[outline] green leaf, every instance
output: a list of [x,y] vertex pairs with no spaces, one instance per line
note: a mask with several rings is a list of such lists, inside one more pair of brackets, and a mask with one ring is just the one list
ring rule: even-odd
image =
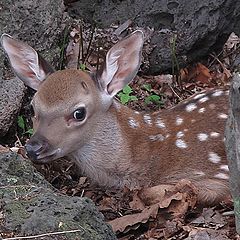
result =
[[160,96],[156,95],[151,95],[151,99],[152,101],[159,102],[160,100]]
[[160,104],[161,103],[160,98],[161,100],[160,96],[156,95],[151,95],[145,98],[145,103],[148,104],[151,102],[154,103]]
[[150,92],[151,90],[152,89],[150,84],[143,84],[143,88],[147,89],[146,90]]
[[25,122],[23,117],[22,116],[18,116],[17,123],[20,128],[24,131],[25,131]]
[[80,64],[79,68],[80,66],[80,70],[85,71],[86,69],[86,65],[81,63]]
[[122,94],[120,97],[120,100],[122,104],[125,104],[129,102],[130,98],[130,96],[126,94]]
[[131,101],[135,101],[139,99],[135,96],[129,96]]
[[27,134],[28,134],[32,136],[33,135],[33,131],[35,131],[31,128],[29,129],[24,133]]
[[124,93],[123,92],[120,92],[116,95],[120,98]]
[[132,93],[132,88],[130,86],[126,85],[123,89],[123,91],[122,89],[123,93],[128,94]]

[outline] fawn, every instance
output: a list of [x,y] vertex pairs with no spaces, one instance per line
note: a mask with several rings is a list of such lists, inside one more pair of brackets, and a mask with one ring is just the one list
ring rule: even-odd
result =
[[25,146],[27,152],[32,161],[36,163],[46,163],[66,155],[79,166],[83,173],[102,186],[121,188],[125,186],[132,188],[142,186],[146,187],[161,184],[174,184],[183,179],[188,179],[197,187],[199,203],[206,205],[210,205],[225,199],[229,195],[228,178],[228,168],[224,145],[224,128],[227,116],[228,91],[220,89],[204,92],[192,97],[173,108],[162,112],[148,113],[142,113],[121,105],[114,97],[122,88],[134,78],[137,73],[141,60],[141,54],[144,38],[142,31],[138,30],[113,46],[108,52],[106,56],[105,64],[101,71],[89,73],[79,70],[68,69],[54,72],[53,68],[28,45],[4,33],[1,38],[1,43],[10,61],[15,74],[30,88],[37,90],[32,101],[34,111],[33,124],[35,132]]

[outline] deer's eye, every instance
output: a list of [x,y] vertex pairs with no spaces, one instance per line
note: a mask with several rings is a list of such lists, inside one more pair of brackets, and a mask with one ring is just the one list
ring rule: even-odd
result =
[[76,109],[73,113],[73,118],[78,121],[83,121],[85,119],[86,115],[86,109],[83,107]]

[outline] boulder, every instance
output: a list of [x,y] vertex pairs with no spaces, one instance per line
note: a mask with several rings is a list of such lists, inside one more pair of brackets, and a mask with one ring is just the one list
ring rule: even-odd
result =
[[91,200],[87,198],[73,197],[67,196],[62,194],[52,187],[35,169],[32,165],[29,160],[24,159],[19,155],[7,151],[0,154],[0,160],[1,164],[0,171],[0,184],[1,210],[0,214],[2,223],[1,230],[2,233],[9,233],[14,232],[14,236],[25,236],[42,234],[49,239],[75,239],[98,240],[102,239],[111,240],[116,238],[110,226],[104,222],[104,217],[96,208]]
[[[152,28],[154,31],[150,38],[151,52],[147,61],[148,66],[143,68],[146,74],[157,74],[161,72],[168,72],[172,73],[172,65],[175,65],[175,72],[178,65],[182,67],[205,56],[212,51],[222,50],[223,45],[232,31],[239,35],[240,31],[240,1],[228,0],[215,0],[211,1],[205,0],[200,1],[196,0],[191,1],[181,0],[163,0],[159,1],[151,0],[140,0],[136,1],[128,0],[104,0],[98,1],[91,0],[87,1],[79,1],[69,4],[68,11],[70,15],[75,18],[81,18],[104,28],[108,27],[112,24],[121,24],[130,19],[132,20],[134,25],[145,28]],[[177,61],[173,61],[176,55]]]

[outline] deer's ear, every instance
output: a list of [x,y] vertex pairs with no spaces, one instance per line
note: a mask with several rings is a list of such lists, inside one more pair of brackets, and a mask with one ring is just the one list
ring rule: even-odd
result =
[[15,40],[11,36],[7,34],[3,34],[0,41],[3,48],[7,54],[12,67],[15,73],[25,84],[33,89],[37,90],[43,80],[50,74],[54,71],[52,67],[41,57],[37,53],[33,48],[26,44],[20,41]]
[[127,84],[134,78],[138,71],[140,65],[141,59],[141,54],[144,41],[144,36],[142,31],[138,30],[130,35],[126,38],[120,41],[109,50],[106,56],[105,65],[101,74],[98,80],[102,88],[109,95],[113,97],[118,92],[123,89],[123,87]]

